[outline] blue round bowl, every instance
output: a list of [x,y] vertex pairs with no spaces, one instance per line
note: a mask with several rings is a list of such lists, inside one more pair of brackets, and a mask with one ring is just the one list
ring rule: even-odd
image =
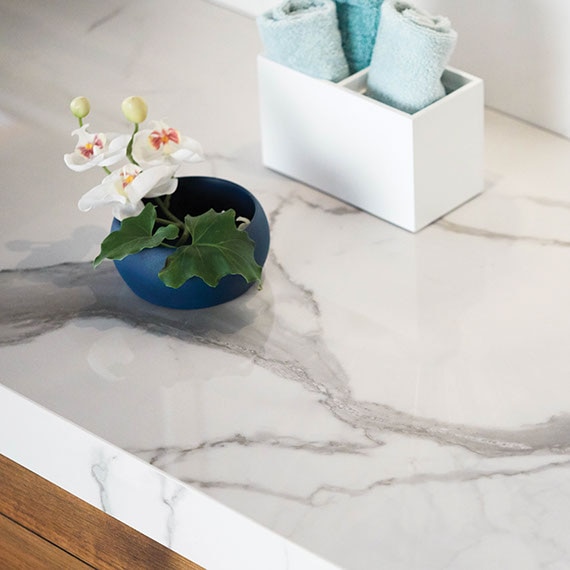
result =
[[[125,282],[136,295],[153,304],[176,309],[196,309],[214,306],[235,299],[247,291],[254,283],[248,283],[241,275],[228,275],[222,278],[216,287],[211,287],[198,277],[191,278],[179,288],[168,287],[158,277],[158,273],[164,266],[167,258],[173,250],[164,246],[145,250],[114,262],[119,273]],[[179,177],[177,191],[171,197],[171,208],[181,219],[187,214],[197,216],[212,208],[216,211],[235,209],[237,216],[247,217],[251,222],[245,231],[255,243],[254,258],[259,265],[263,266],[267,257],[269,248],[269,225],[265,212],[256,198],[246,189],[230,181],[217,178],[196,176],[196,177]],[[120,229],[120,222],[114,218],[111,229],[113,231]]]

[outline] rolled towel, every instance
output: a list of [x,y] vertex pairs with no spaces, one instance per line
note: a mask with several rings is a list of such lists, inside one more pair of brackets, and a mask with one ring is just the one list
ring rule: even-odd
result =
[[380,8],[383,0],[335,0],[343,48],[351,74],[369,66],[376,38],[380,15]]
[[258,28],[264,48],[264,54],[270,59],[313,77],[337,82],[349,75],[348,65],[342,47],[335,3],[331,0],[288,0],[257,18]]
[[455,47],[458,35],[451,27],[450,20],[441,16],[432,16],[415,8],[405,1],[386,0],[382,6],[379,26],[367,81],[367,95],[387,104],[409,113],[413,113],[444,97],[445,91],[441,77]]

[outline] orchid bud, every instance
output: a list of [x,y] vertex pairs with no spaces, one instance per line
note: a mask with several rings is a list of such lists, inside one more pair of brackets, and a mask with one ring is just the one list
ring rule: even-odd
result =
[[121,108],[124,115],[128,121],[137,124],[141,123],[147,118],[147,103],[140,97],[136,96],[132,96],[125,99],[122,103]]
[[85,97],[80,96],[73,99],[70,104],[70,109],[73,115],[79,119],[82,119],[88,115],[90,111],[90,105],[89,100]]

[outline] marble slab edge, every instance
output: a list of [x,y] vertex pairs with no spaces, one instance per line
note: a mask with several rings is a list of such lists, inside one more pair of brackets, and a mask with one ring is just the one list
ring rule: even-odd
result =
[[334,570],[338,567],[318,557],[238,513],[222,505],[208,496],[9,389],[0,384],[0,453],[154,540],[210,570],[242,569],[253,570]]

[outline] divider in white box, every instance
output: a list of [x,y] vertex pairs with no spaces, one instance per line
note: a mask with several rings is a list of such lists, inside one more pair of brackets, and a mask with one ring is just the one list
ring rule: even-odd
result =
[[260,55],[258,59],[258,68],[263,162],[267,167],[314,187],[409,231],[417,231],[478,194],[483,190],[484,97],[482,80],[450,67],[444,72],[443,81],[448,94],[442,99],[414,114],[408,114],[365,96],[367,70],[363,70],[337,84],[313,78],[278,64]]

